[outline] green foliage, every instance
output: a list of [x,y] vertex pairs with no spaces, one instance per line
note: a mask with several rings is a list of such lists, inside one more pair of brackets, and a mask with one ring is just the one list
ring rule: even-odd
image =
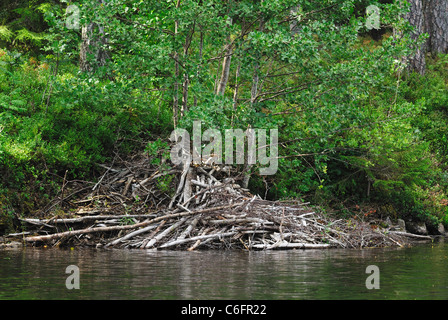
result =
[[[327,0],[323,1],[277,0],[273,1],[165,1],[111,0],[104,5],[95,0],[76,1],[80,11],[80,26],[95,23],[90,39],[92,44],[86,59],[95,66],[94,46],[106,35],[103,48],[108,54],[107,64],[88,72],[80,72],[78,66],[81,32],[65,27],[67,1],[35,1],[29,4],[18,0],[1,16],[0,37],[9,49],[0,52],[0,183],[13,190],[27,190],[13,201],[28,203],[39,182],[48,194],[52,188],[49,173],[61,176],[67,169],[72,177],[91,177],[95,172],[95,163],[104,162],[117,152],[128,153],[144,150],[163,172],[169,146],[166,142],[176,120],[177,126],[191,130],[193,121],[201,120],[203,128],[279,129],[280,156],[278,173],[272,177],[257,176],[257,165],[252,170],[251,189],[270,198],[306,198],[315,202],[339,206],[344,201],[387,202],[403,215],[432,222],[448,220],[443,204],[448,183],[443,171],[448,156],[446,127],[448,95],[446,85],[448,77],[447,58],[441,55],[429,64],[429,74],[424,77],[407,73],[402,58],[412,54],[409,27],[402,18],[407,8],[392,1]],[[381,10],[382,31],[376,35],[366,28],[365,7],[375,3]],[[222,94],[218,94],[226,53],[231,44],[229,75]],[[157,179],[160,189],[169,194],[173,175],[166,174]],[[402,38],[392,35],[393,28],[402,33]],[[295,35],[291,33],[292,22],[299,29]]]
[[[49,197],[36,200],[36,194],[53,194],[58,189],[52,183],[56,176],[63,176],[65,170],[69,170],[69,177],[84,177],[91,174],[95,164],[107,161],[116,152],[131,152],[142,145],[151,133],[156,134],[166,130],[170,126],[169,121],[157,109],[149,107],[140,107],[138,100],[144,104],[146,96],[116,83],[90,78],[75,78],[73,74],[75,70],[71,65],[60,66],[61,74],[53,76],[47,62],[38,61],[25,55],[17,56],[10,52],[1,51],[0,68],[0,185],[18,191],[17,196],[10,197],[10,203],[26,205],[26,212],[36,210]],[[35,200],[23,200],[25,196]],[[110,102],[105,104],[105,97]],[[55,176],[48,176],[49,171]],[[53,89],[50,94],[50,84]]]
[[57,1],[51,1],[35,0],[31,1],[17,0],[15,1],[3,1],[0,5],[0,40],[10,49],[19,49],[23,51],[38,52],[41,46],[46,39],[47,35],[44,31],[48,27],[44,19],[43,13],[45,9],[57,3]]
[[39,46],[44,38],[45,40],[45,35],[44,35],[30,31],[24,28],[20,29],[16,33],[15,41],[26,43],[28,42],[34,45]]
[[11,41],[13,39],[14,35],[14,33],[6,26],[0,26],[0,39],[7,41]]

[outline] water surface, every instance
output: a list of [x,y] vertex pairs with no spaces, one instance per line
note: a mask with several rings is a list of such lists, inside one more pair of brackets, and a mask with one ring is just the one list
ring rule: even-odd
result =
[[[140,250],[42,249],[0,250],[0,299],[288,299],[448,299],[448,244],[434,243],[404,249],[324,250],[304,250],[261,252],[228,251],[168,252],[157,252]],[[368,276],[365,269],[370,265],[377,265],[380,271],[380,289],[367,289],[365,284]],[[66,278],[71,275],[64,272],[69,265],[78,266],[80,273],[80,289],[66,289]]]

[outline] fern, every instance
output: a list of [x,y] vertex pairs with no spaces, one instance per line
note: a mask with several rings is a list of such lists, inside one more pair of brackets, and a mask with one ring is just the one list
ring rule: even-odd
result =
[[45,13],[50,11],[52,8],[52,4],[50,3],[43,3],[39,5],[35,9],[43,14],[45,14]]
[[14,41],[25,42],[30,42],[36,45],[40,45],[41,41],[45,39],[46,35],[43,33],[36,33],[28,30],[24,28],[18,30]]
[[2,93],[1,95],[0,93],[0,107],[4,108],[4,109],[21,113],[23,113],[27,111],[27,103],[25,100],[21,99],[14,99],[10,96],[6,95]]
[[6,26],[2,25],[0,25],[0,39],[4,40],[9,42],[14,37],[14,33]]

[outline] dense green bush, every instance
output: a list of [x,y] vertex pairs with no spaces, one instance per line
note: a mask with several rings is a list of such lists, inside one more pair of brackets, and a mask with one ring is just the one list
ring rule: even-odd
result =
[[[184,1],[179,8],[175,2],[116,0],[100,6],[96,0],[80,1],[81,24],[93,22],[104,26],[109,58],[105,66],[98,66],[87,72],[80,72],[78,65],[81,32],[64,27],[65,4],[37,1],[25,11],[20,0],[14,12],[22,23],[14,24],[10,14],[5,18],[6,24],[0,27],[0,37],[9,49],[0,51],[0,208],[6,216],[15,207],[23,213],[31,212],[57,192],[60,177],[93,179],[97,173],[95,164],[110,161],[115,155],[145,151],[153,155],[167,149],[166,139],[176,125],[191,130],[194,120],[201,120],[204,128],[279,129],[279,167],[276,176],[259,176],[255,166],[250,184],[251,190],[272,199],[302,198],[325,206],[347,210],[348,204],[364,203],[393,209],[380,211],[384,216],[396,212],[403,217],[423,220],[429,223],[448,222],[446,209],[448,140],[446,129],[448,96],[446,84],[448,77],[447,56],[439,56],[429,63],[429,73],[424,77],[407,72],[401,58],[411,53],[407,27],[400,18],[405,10],[390,1],[379,1],[384,29],[374,36],[365,26],[364,11],[367,1],[344,0],[306,1],[281,0],[265,2],[241,1],[236,5],[215,1],[206,2]],[[230,75],[223,92],[216,94],[228,40],[233,43]],[[292,35],[286,9],[300,4],[300,34]],[[34,16],[36,29],[24,24],[24,16]],[[402,38],[394,38],[390,31],[393,26],[404,32]],[[159,180],[160,186],[167,193],[171,180]],[[94,65],[94,55],[89,55],[89,62]],[[95,32],[91,38],[102,36]]]
[[[170,116],[155,107],[150,96],[119,83],[83,77],[75,77],[76,68],[69,65],[61,67],[58,74],[54,76],[48,63],[29,56],[2,50],[0,60],[0,187],[7,195],[4,201],[5,205],[20,205],[22,211],[28,212],[36,209],[57,192],[61,177],[68,171],[68,178],[92,178],[95,172],[95,164],[110,161],[115,152],[119,153],[140,151],[145,143],[162,132],[171,131]],[[45,198],[40,198],[39,194],[46,194]]]

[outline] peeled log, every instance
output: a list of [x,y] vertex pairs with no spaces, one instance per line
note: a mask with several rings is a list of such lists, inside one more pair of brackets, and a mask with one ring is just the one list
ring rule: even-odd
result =
[[332,246],[329,244],[323,244],[301,243],[292,243],[284,241],[284,242],[278,244],[270,245],[260,244],[256,244],[252,245],[253,248],[260,249],[270,250],[275,249],[289,249],[293,248],[304,249],[320,249],[329,248]]

